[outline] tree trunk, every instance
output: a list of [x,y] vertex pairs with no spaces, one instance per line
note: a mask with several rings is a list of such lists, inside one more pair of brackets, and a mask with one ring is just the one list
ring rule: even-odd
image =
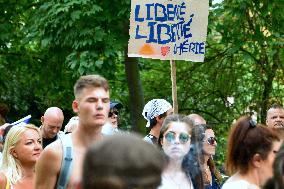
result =
[[144,98],[140,77],[138,63],[138,59],[129,57],[128,58],[127,51],[125,51],[125,70],[129,92],[129,101],[130,113],[132,128],[133,131],[139,132],[143,134],[145,133],[145,127],[146,123],[142,115],[142,113],[144,105]]
[[269,104],[270,94],[272,92],[273,86],[273,81],[278,68],[280,63],[279,54],[279,50],[274,54],[273,59],[273,63],[270,69],[268,67],[267,72],[267,78],[264,84],[264,90],[262,95],[261,108],[261,123],[265,123],[266,121],[266,115]]

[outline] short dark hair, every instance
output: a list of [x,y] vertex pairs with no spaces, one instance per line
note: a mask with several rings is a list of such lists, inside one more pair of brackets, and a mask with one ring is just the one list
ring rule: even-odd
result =
[[254,123],[251,118],[252,117],[246,116],[242,116],[234,123],[231,129],[229,136],[228,143],[226,164],[226,168],[229,174],[232,174],[238,171],[242,173],[246,173],[249,168],[249,164],[251,160],[255,154],[260,154],[261,158],[265,160],[272,148],[273,142],[280,140],[276,133],[271,129],[263,125]]
[[81,93],[83,89],[91,87],[99,88],[100,87],[104,88],[105,91],[109,91],[109,87],[108,82],[105,78],[99,75],[84,75],[86,76],[81,76],[77,81],[74,86],[74,94],[75,98],[79,98],[78,97]]
[[161,174],[165,166],[165,159],[161,152],[151,144],[144,141],[141,138],[131,134],[118,134],[106,138],[92,145],[92,146],[87,152],[84,160],[82,184],[84,189],[129,189],[137,187],[143,189],[155,189],[161,184]]
[[[150,123],[149,130],[151,130],[157,123],[156,117],[155,117],[151,119],[150,118]],[[167,112],[165,112],[161,114],[157,116],[157,117],[161,119],[162,118],[166,117],[167,116]]]

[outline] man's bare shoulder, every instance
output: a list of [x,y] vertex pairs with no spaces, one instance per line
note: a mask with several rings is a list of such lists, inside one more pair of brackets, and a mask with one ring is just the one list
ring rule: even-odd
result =
[[62,144],[60,140],[56,140],[56,141],[48,145],[42,152],[41,157],[42,155],[49,156],[56,158],[57,157],[61,158],[62,156]]
[[[44,167],[48,169],[53,169],[59,172],[62,158],[62,144],[60,140],[58,140],[50,144],[43,150],[37,163],[37,164],[41,164]],[[50,167],[51,166],[53,167]]]
[[42,152],[36,164],[35,170],[36,176],[36,188],[39,189],[54,189],[56,185],[57,179],[58,176],[60,171],[62,158],[62,145],[60,140],[58,140],[48,145]]

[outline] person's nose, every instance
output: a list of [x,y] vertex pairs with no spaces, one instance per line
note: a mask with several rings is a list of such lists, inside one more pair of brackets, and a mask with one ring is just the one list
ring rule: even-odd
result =
[[52,128],[52,133],[55,134],[56,134],[60,131],[59,130],[58,128],[54,128],[53,130]]
[[277,122],[281,122],[282,120],[279,115],[276,119]]
[[180,142],[179,137],[177,135],[174,139],[174,144],[179,144]]
[[103,109],[103,104],[102,100],[98,100],[96,106],[97,109],[100,110],[98,109]]
[[35,145],[35,148],[33,149],[37,150],[35,151],[42,150],[42,144],[41,143],[37,141]]

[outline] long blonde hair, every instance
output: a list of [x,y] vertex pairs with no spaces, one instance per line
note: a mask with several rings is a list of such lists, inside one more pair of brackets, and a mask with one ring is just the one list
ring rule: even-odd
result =
[[15,184],[22,177],[21,166],[21,162],[19,161],[12,155],[11,150],[18,144],[21,139],[22,134],[26,131],[30,129],[36,130],[40,136],[40,132],[39,130],[35,125],[31,124],[27,124],[26,126],[13,126],[8,133],[4,144],[3,152],[3,156],[1,170],[6,176],[9,181],[13,184]]

